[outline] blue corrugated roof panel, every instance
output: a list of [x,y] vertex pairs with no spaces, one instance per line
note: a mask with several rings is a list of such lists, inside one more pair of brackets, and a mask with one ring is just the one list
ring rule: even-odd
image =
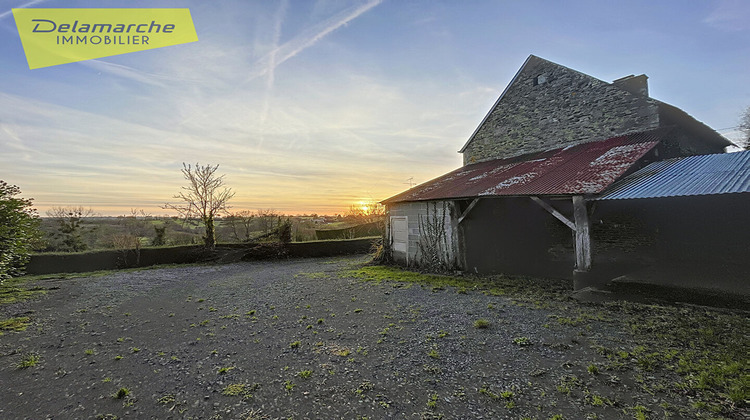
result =
[[634,199],[725,194],[750,192],[750,151],[743,152],[683,157],[653,163],[615,183],[602,193],[596,200]]

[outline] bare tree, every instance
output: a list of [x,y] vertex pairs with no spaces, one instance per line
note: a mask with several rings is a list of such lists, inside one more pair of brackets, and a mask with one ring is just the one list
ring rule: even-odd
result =
[[372,200],[371,202],[362,203],[355,205],[351,205],[347,214],[347,216],[356,219],[361,220],[364,222],[369,222],[381,220],[385,215],[385,206]]
[[123,231],[115,233],[110,236],[110,245],[122,253],[122,267],[129,267],[128,255],[132,252],[135,257],[134,267],[140,265],[140,254],[142,243],[141,238],[148,234],[150,225],[147,220],[153,217],[142,209],[131,209],[130,215],[118,216],[118,223],[123,225]]
[[117,233],[110,236],[110,242],[113,248],[121,252],[122,260],[122,267],[129,267],[128,256],[132,250],[135,257],[134,267],[140,265],[140,258],[141,242],[139,237],[129,233]]
[[264,235],[268,235],[274,227],[274,222],[278,220],[279,214],[273,209],[258,209],[256,213],[257,219],[258,217],[259,225]]
[[62,243],[57,248],[69,252],[76,252],[85,250],[89,247],[83,239],[83,234],[85,230],[83,223],[85,219],[93,217],[96,213],[91,209],[86,209],[80,205],[76,207],[54,207],[46,212],[47,216],[55,221],[58,225],[58,231],[53,237]]
[[216,247],[214,218],[224,212],[228,210],[228,202],[234,195],[230,188],[224,185],[224,175],[216,175],[219,165],[214,166],[208,165],[202,166],[198,163],[194,168],[184,162],[182,172],[189,185],[181,187],[183,191],[173,197],[182,201],[180,204],[165,204],[164,208],[175,210],[186,219],[199,218],[205,226],[204,245],[211,250]]
[[247,242],[251,241],[251,225],[256,215],[249,210],[243,210],[238,212],[229,214],[226,218],[232,230],[232,234],[237,242]]
[[750,150],[750,106],[744,112],[741,118],[739,127],[741,131],[745,134],[744,142],[744,146],[745,150]]

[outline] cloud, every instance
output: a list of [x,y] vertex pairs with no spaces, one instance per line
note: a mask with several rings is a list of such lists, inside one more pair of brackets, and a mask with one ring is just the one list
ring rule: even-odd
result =
[[750,29],[750,4],[745,0],[721,0],[718,5],[704,20],[705,23],[717,28],[730,31],[741,31]]
[[[220,164],[229,184],[237,191],[235,209],[266,207],[288,212],[295,211],[340,212],[365,193],[382,199],[402,187],[401,163],[393,159],[394,154],[374,137],[363,132],[367,121],[359,121],[363,125],[341,130],[334,122],[321,120],[305,106],[274,108],[264,129],[270,141],[262,150],[247,140],[258,129],[238,123],[229,127],[221,127],[233,118],[221,119],[221,111],[208,121],[203,129],[219,138],[208,138],[193,129],[182,132],[166,127],[151,127],[18,96],[0,93],[0,167],[11,168],[12,182],[22,187],[35,201],[40,210],[59,205],[83,205],[108,214],[120,214],[127,208],[144,208],[151,213],[160,213],[157,207],[178,191],[182,181],[179,172],[182,162]],[[418,173],[420,180],[425,167],[434,166],[434,162],[415,162],[410,170]]]
[[18,153],[19,161],[23,161],[28,162],[31,158],[32,149],[24,144],[24,141],[16,133],[10,125],[6,124],[0,123],[0,130],[3,130],[0,134],[0,139],[2,139],[2,143],[9,149]]

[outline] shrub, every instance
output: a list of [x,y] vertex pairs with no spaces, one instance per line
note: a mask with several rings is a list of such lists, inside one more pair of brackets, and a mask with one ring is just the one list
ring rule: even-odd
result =
[[0,180],[0,282],[9,277],[23,274],[23,269],[29,259],[29,255],[33,246],[39,239],[39,220],[36,210],[32,208],[32,200],[15,197],[21,193],[19,188]]
[[277,229],[279,240],[282,244],[287,244],[291,242],[292,238],[292,221],[288,218],[283,221],[284,222],[280,221]]
[[155,246],[162,246],[166,245],[166,226],[154,226],[155,236],[152,241],[152,245]]

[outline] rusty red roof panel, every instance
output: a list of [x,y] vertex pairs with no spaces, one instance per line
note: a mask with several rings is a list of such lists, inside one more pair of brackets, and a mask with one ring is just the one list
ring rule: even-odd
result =
[[659,130],[616,137],[601,141],[588,143],[507,159],[492,160],[464,166],[440,177],[414,187],[382,202],[386,204],[401,202],[498,196],[541,195],[578,195],[599,193],[614,182],[660,141]]

